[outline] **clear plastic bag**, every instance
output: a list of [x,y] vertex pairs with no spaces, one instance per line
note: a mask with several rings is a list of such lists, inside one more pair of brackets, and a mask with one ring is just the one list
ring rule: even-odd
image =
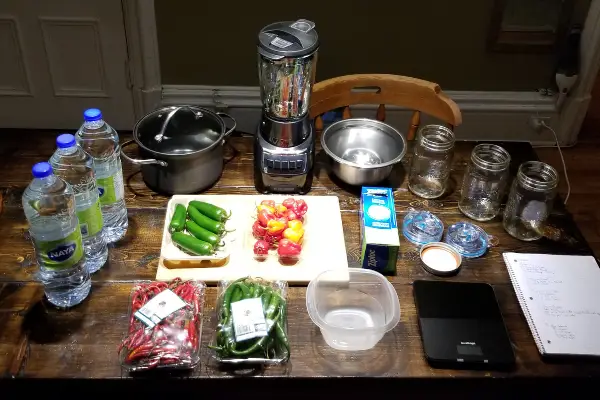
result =
[[287,334],[287,304],[286,297],[288,284],[284,281],[269,281],[259,278],[250,278],[246,277],[231,281],[221,281],[219,287],[219,293],[217,301],[217,324],[213,338],[209,347],[214,350],[216,360],[223,363],[239,364],[243,363],[256,364],[279,364],[287,361],[290,356],[290,349]]
[[[160,368],[187,369],[195,368],[200,359],[200,351],[202,324],[202,312],[206,285],[199,281],[184,281],[177,278],[169,282],[141,282],[136,284],[131,291],[129,306],[129,325],[127,333],[118,350],[122,366],[131,371],[137,371]],[[151,301],[160,295],[159,299]],[[172,293],[163,293],[167,291]]]

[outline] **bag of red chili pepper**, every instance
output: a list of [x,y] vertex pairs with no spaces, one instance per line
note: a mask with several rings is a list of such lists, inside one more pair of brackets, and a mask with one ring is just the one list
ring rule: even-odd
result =
[[200,359],[200,350],[202,323],[202,311],[206,285],[199,281],[185,281],[177,278],[169,282],[144,282],[136,284],[131,292],[129,311],[129,329],[118,350],[122,366],[131,371],[136,371],[160,368],[191,369],[197,365]]
[[283,281],[269,281],[259,278],[244,277],[233,281],[221,281],[219,288],[219,295],[217,301],[217,316],[218,322],[214,336],[209,347],[215,351],[215,357],[219,362],[231,363],[277,364],[288,361],[290,354],[290,347],[287,332],[287,304],[286,300],[287,282]]

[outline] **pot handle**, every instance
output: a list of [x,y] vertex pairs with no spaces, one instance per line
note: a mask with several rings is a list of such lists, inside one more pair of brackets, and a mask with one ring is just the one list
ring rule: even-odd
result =
[[224,133],[224,138],[226,138],[236,129],[237,125],[236,120],[228,114],[223,112],[216,112],[217,115],[226,117],[233,121],[233,127]]
[[129,140],[125,142],[121,145],[120,155],[128,161],[136,165],[146,165],[157,164],[165,168],[169,164],[166,162],[161,160],[151,159],[146,159],[142,160],[134,159],[125,154],[123,150],[123,148],[134,143],[134,140]]

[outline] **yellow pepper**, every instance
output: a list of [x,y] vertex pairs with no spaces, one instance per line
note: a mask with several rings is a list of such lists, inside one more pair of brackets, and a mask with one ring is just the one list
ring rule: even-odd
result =
[[271,214],[275,215],[275,209],[276,208],[272,207],[262,204],[261,204],[257,206],[257,213],[258,213],[262,210],[266,210]]
[[304,229],[301,227],[298,229],[287,228],[283,233],[283,237],[295,243],[300,244],[302,243],[304,233]]
[[280,204],[278,204],[275,209],[275,213],[277,217],[283,217],[287,215],[287,211],[288,211],[287,207],[284,206]]
[[290,220],[288,223],[288,228],[295,230],[298,230],[303,229],[303,225],[302,221],[298,220]]
[[282,233],[286,228],[286,223],[282,221],[273,219],[274,220],[269,220],[267,224],[267,232],[271,235],[278,235]]

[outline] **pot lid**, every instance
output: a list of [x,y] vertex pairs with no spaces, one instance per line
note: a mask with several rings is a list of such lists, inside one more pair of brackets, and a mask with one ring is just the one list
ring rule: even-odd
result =
[[443,235],[444,227],[442,221],[435,215],[428,211],[419,211],[415,210],[408,213],[403,220],[403,234],[409,241],[417,245],[424,245],[431,242],[436,242],[440,241]]
[[259,54],[271,59],[280,59],[284,57],[302,57],[314,53],[319,47],[318,33],[314,30],[315,24],[311,21],[300,19],[296,21],[287,21],[274,23],[266,26],[259,32],[258,39]]
[[464,257],[471,258],[482,256],[487,250],[489,246],[489,238],[487,233],[483,229],[476,225],[466,222],[459,222],[449,226],[445,241],[449,244],[456,248],[459,253]]
[[168,155],[184,155],[200,151],[209,148],[221,140],[226,130],[223,120],[212,111],[193,106],[169,106],[154,111],[139,121],[135,128],[134,137],[142,147],[155,152]]

